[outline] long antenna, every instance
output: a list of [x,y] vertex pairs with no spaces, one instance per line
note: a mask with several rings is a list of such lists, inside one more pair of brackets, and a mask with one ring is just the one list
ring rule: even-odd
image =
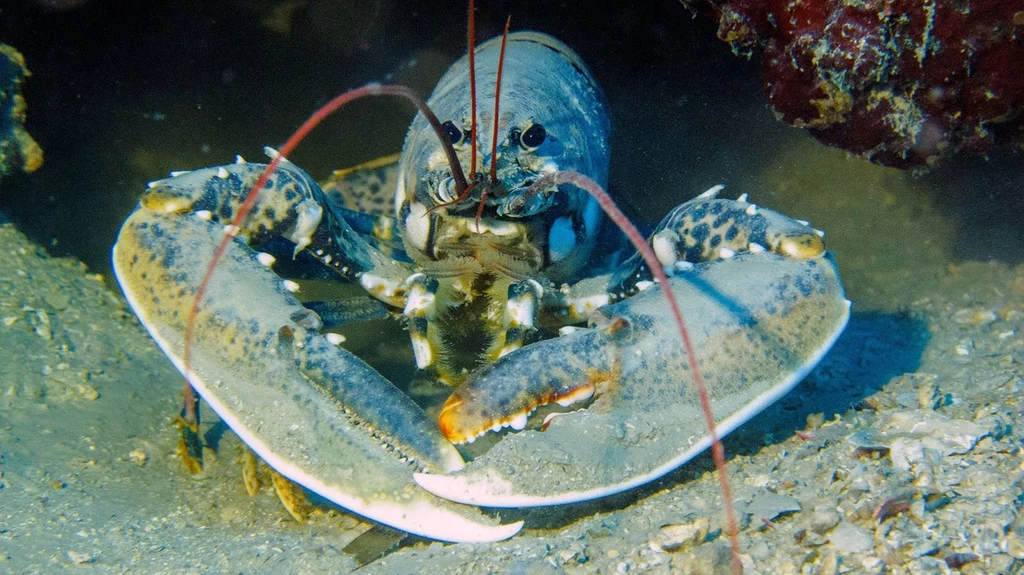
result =
[[[490,182],[492,186],[497,185],[497,178],[496,174],[497,168],[497,146],[499,126],[501,84],[503,72],[503,66],[508,34],[510,26],[511,16],[509,15],[506,21],[502,38],[497,69],[494,104],[494,116],[492,134],[490,172]],[[479,223],[490,188],[488,186],[482,193],[475,219],[475,223],[478,234],[480,229]]]
[[718,474],[726,515],[728,535],[732,552],[732,572],[736,575],[741,575],[743,570],[740,554],[737,522],[732,501],[731,488],[727,477],[724,447],[718,434],[707,390],[682,313],[674,294],[669,287],[668,277],[654,252],[637,229],[621,211],[607,193],[592,179],[575,171],[566,170],[543,176],[533,183],[524,195],[524,199],[544,189],[561,184],[570,184],[586,191],[596,200],[608,216],[622,231],[637,250],[661,287],[661,291],[671,310],[685,349],[689,368],[693,378],[712,443],[711,449]]
[[498,137],[501,89],[503,70],[507,39],[510,26],[511,16],[508,16],[503,33],[497,69],[495,93],[494,106],[494,123],[492,132],[491,153],[490,178],[492,186],[497,183],[496,170],[496,152]]
[[471,109],[471,132],[470,136],[471,150],[471,166],[469,179],[475,182],[477,163],[477,110],[475,62],[475,5],[474,0],[469,0],[468,25],[468,52],[469,70]]

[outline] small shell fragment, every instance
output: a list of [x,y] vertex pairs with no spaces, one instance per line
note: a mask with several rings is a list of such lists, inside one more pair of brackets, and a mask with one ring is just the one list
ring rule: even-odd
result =
[[668,524],[661,527],[658,534],[652,539],[651,544],[665,551],[674,552],[691,547],[702,542],[706,539],[710,526],[708,518],[701,518],[691,523],[683,524]]
[[139,448],[136,448],[129,453],[129,461],[134,463],[141,467],[147,463],[148,459],[148,454],[143,450]]

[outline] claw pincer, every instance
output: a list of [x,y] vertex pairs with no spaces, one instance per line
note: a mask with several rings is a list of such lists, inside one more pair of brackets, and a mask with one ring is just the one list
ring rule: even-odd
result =
[[[296,300],[290,289],[240,237],[253,241],[263,234],[290,234],[303,227],[294,208],[320,189],[295,167],[277,177],[279,186],[289,186],[270,197],[272,201],[257,206],[257,215],[230,246],[215,273],[195,321],[194,341],[188,366],[184,360],[184,328],[197,287],[224,232],[223,227],[247,172],[228,172],[228,167],[191,173],[158,183],[123,226],[113,253],[114,270],[128,300],[153,338],[215,412],[269,465],[287,478],[356,513],[409,532],[448,541],[490,541],[510,537],[522,524],[499,525],[475,510],[450,504],[417,488],[410,476],[415,469],[454,470],[463,466],[460,455],[412,400],[361,360],[318,333],[319,318]],[[351,264],[361,264],[358,250],[352,250]],[[316,242],[319,226],[311,234]]]
[[[658,289],[649,289],[625,301],[602,308],[597,320],[602,325],[538,343],[508,355],[463,389],[448,403],[446,434],[454,440],[469,438],[528,413],[548,398],[583,396],[596,387],[596,396],[591,406],[553,419],[545,432],[529,430],[505,436],[497,445],[463,469],[448,476],[417,474],[417,482],[429,491],[460,502],[499,507],[539,506],[587,500],[617,493],[648,482],[680,466],[708,447],[709,438],[692,385],[684,352],[671,342],[676,330]],[[789,391],[816,364],[842,331],[850,314],[832,257],[797,260],[769,253],[744,253],[727,260],[704,263],[671,279],[670,284],[687,317],[701,318],[691,332],[720,433],[728,433]]]
[[[728,433],[785,394],[815,366],[845,327],[850,312],[833,258],[825,252],[818,233],[804,223],[741,201],[719,200],[704,196],[685,203],[667,216],[651,237],[655,253],[667,269],[677,262],[698,262],[676,267],[667,287],[651,283],[650,272],[639,258],[629,259],[607,280],[612,300],[632,296],[599,309],[589,318],[592,325],[508,354],[455,391],[442,410],[441,429],[450,440],[459,444],[507,426],[524,430],[528,415],[544,404],[557,403],[563,406],[594,398],[588,409],[562,414],[541,428],[508,435],[465,468],[447,476],[417,474],[416,481],[431,492],[456,501],[496,507],[538,506],[581,501],[618,493],[661,477],[706,449],[710,442],[685,353],[679,344],[675,323],[659,291],[671,288],[686,317],[699,319],[689,326],[695,353],[706,383],[719,433]],[[668,231],[675,235],[672,243],[659,245]]]
[[567,336],[552,341],[553,345],[541,342],[509,354],[483,369],[474,379],[456,389],[444,404],[439,417],[440,428],[447,438],[457,444],[471,442],[488,431],[500,431],[504,426],[519,431],[525,428],[528,416],[540,406],[556,403],[564,407],[590,399],[599,385],[615,381],[619,347],[632,331],[624,319],[600,330],[588,330],[575,337]]
[[[251,246],[264,245],[277,238],[288,239],[295,247],[288,256],[293,257],[304,250],[340,277],[363,283],[372,278],[377,286],[396,285],[410,273],[409,268],[394,260],[389,259],[373,248],[335,211],[318,184],[305,172],[286,160],[267,182],[254,206],[237,230],[225,229]],[[229,165],[192,171],[152,183],[140,200],[141,207],[158,214],[190,214],[226,226],[231,222],[248,193],[267,166],[257,163],[237,163]],[[378,295],[381,299],[397,305],[405,304],[396,289]],[[380,292],[389,291],[386,287],[379,287]]]

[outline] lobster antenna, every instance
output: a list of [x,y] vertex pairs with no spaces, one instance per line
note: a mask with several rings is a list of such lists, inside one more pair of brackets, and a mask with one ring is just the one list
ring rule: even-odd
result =
[[475,5],[474,0],[469,0],[468,23],[468,52],[471,105],[471,166],[469,179],[475,181],[476,176],[477,158],[477,110],[475,62]]
[[726,515],[728,535],[732,552],[732,572],[736,575],[741,575],[743,570],[740,554],[737,523],[727,474],[724,448],[718,434],[706,386],[696,358],[691,340],[680,309],[663,267],[652,249],[638,230],[615,204],[609,195],[593,179],[568,169],[543,176],[530,186],[524,195],[524,200],[543,189],[562,184],[571,184],[589,193],[598,203],[611,220],[618,226],[637,250],[661,287],[661,291],[670,307],[685,349],[689,368],[693,378],[712,443],[712,452],[718,474]]
[[497,184],[496,169],[496,152],[498,136],[501,87],[503,72],[503,66],[506,48],[507,39],[510,26],[511,16],[508,16],[503,33],[497,69],[495,94],[494,109],[494,122],[492,134],[491,151],[490,179],[492,185]]
[[[504,28],[499,55],[496,78],[494,106],[494,120],[492,132],[490,174],[490,180],[492,186],[497,184],[496,168],[500,105],[501,83],[503,72],[503,66],[508,34],[510,26],[511,17],[509,14]],[[475,222],[478,233],[480,229],[479,223],[485,204],[488,194],[489,188],[484,188],[476,214]]]
[[186,372],[190,372],[191,344],[193,340],[201,301],[217,265],[226,251],[228,245],[239,232],[242,223],[252,209],[260,193],[271,176],[305,137],[326,118],[346,104],[367,96],[399,96],[411,101],[432,127],[446,154],[457,191],[461,194],[469,187],[456,154],[437,117],[420,96],[410,88],[399,85],[383,85],[374,83],[350,90],[336,97],[314,112],[286,141],[258,179],[238,209],[223,238],[217,248],[197,289],[187,316],[184,338],[183,363]]

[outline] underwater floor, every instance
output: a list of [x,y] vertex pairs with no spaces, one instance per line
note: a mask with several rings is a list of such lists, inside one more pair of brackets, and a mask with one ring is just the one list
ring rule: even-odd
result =
[[[559,7],[550,26],[503,3],[486,9],[481,26],[489,38],[511,10],[514,27],[544,29],[577,48],[604,84],[616,121],[611,187],[631,216],[656,221],[673,206],[715,184],[825,230],[853,304],[853,317],[843,337],[803,384],[725,441],[745,565],[749,573],[1011,573],[1024,569],[1024,525],[1018,519],[1024,487],[1020,394],[1024,391],[1024,168],[1019,154],[997,153],[989,160],[961,156],[919,177],[854,159],[776,121],[761,99],[754,65],[734,57],[682,9],[668,2],[620,35],[635,51],[629,57],[577,30]],[[333,573],[358,567],[342,549],[371,525],[334,508],[297,524],[268,489],[250,498],[241,484],[238,441],[230,431],[221,435],[209,410],[203,425],[215,442],[202,477],[188,476],[175,454],[182,379],[154,345],[109,280],[107,254],[118,227],[146,183],[169,171],[229,162],[237,152],[254,158],[262,145],[280,139],[333,91],[374,79],[387,69],[425,91],[460,50],[462,17],[450,19],[451,32],[411,32],[408,51],[395,39],[427,17],[385,10],[355,31],[373,30],[365,46],[357,32],[339,47],[312,47],[248,14],[246,24],[261,46],[250,48],[256,62],[226,66],[228,41],[213,33],[228,21],[223,13],[205,14],[202,39],[175,64],[154,45],[175,40],[174,30],[140,41],[141,64],[124,54],[69,73],[73,89],[61,88],[54,71],[84,54],[39,48],[38,39],[14,33],[11,18],[44,16],[4,12],[0,39],[21,46],[38,77],[28,83],[29,126],[48,154],[42,172],[2,182],[0,209],[14,221],[0,226],[0,515],[0,573],[194,573]],[[451,545],[415,540],[360,570],[371,573],[690,573],[727,572],[729,555],[721,530],[721,497],[709,457],[704,456],[648,487],[584,505],[502,513],[502,520],[525,519],[524,532],[501,544]],[[409,114],[401,105],[364,106],[328,126],[293,159],[317,175],[398,149]],[[196,67],[200,80],[177,92],[171,81],[129,76],[126,70],[166,65],[177,74]],[[269,54],[335,54],[336,76]],[[286,77],[290,69],[313,86],[308,92],[281,80],[266,99],[251,92],[269,77]],[[195,60],[211,45],[219,50],[213,61]],[[36,103],[50,93],[61,103]]]

